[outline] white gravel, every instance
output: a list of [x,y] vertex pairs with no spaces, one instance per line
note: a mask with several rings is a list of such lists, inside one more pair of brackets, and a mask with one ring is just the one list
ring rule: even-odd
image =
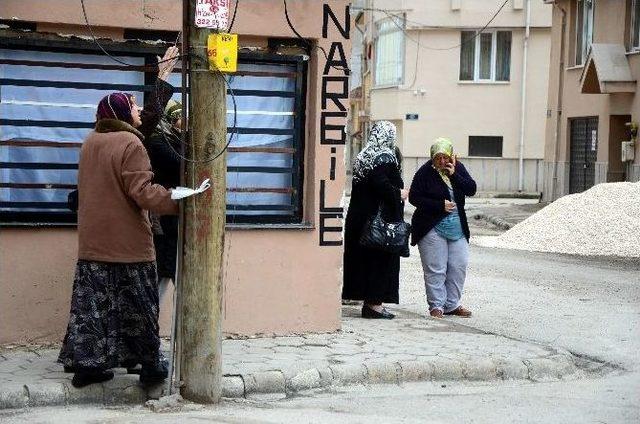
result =
[[623,182],[599,184],[584,192],[562,197],[499,236],[474,237],[471,242],[481,246],[544,252],[552,252],[591,256],[640,257],[640,182],[635,183]]

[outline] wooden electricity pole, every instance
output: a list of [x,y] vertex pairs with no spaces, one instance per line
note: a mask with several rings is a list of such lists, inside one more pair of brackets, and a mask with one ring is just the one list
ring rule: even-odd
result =
[[187,198],[185,202],[182,271],[179,286],[181,299],[180,324],[180,378],[182,382],[181,395],[190,400],[203,403],[217,403],[221,397],[222,367],[221,361],[222,277],[226,204],[226,155],[222,154],[214,160],[207,161],[223,149],[226,142],[226,86],[222,74],[209,71],[207,57],[207,37],[211,30],[198,28],[194,24],[196,0],[189,0],[182,4],[188,3],[189,101],[188,109],[189,143],[187,149],[187,157],[199,162],[186,164],[186,181],[188,186],[194,187],[207,178],[211,179],[212,188],[202,194]]

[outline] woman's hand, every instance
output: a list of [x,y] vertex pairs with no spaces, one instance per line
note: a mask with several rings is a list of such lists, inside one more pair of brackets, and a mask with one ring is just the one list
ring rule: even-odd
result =
[[444,202],[444,209],[447,213],[451,213],[452,212],[456,209],[456,205],[455,203],[445,199]]
[[400,192],[401,198],[403,201],[408,199],[409,194],[409,190],[405,189],[401,189]]
[[158,63],[158,78],[167,81],[175,66],[178,60],[179,56],[179,49],[175,46],[170,46],[167,50],[162,58],[157,57]]
[[455,173],[455,168],[457,161],[456,155],[453,155],[450,162],[445,165],[445,169],[448,175],[451,176]]

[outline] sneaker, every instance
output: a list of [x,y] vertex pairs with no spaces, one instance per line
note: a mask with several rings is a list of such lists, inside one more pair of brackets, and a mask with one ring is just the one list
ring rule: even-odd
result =
[[443,311],[439,309],[434,309],[430,311],[430,315],[432,318],[441,319],[443,318]]
[[466,318],[468,318],[472,316],[472,312],[469,310],[461,306],[459,306],[459,307],[449,312],[444,313],[444,315],[452,315],[461,317]]

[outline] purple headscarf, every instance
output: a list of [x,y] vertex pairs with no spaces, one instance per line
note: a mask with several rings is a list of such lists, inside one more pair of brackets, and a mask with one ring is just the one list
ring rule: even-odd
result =
[[116,92],[108,95],[101,99],[101,100],[98,104],[96,116],[96,120],[107,119],[115,119],[120,120],[132,125],[133,121],[131,113],[132,103],[132,98],[133,96],[127,93]]

